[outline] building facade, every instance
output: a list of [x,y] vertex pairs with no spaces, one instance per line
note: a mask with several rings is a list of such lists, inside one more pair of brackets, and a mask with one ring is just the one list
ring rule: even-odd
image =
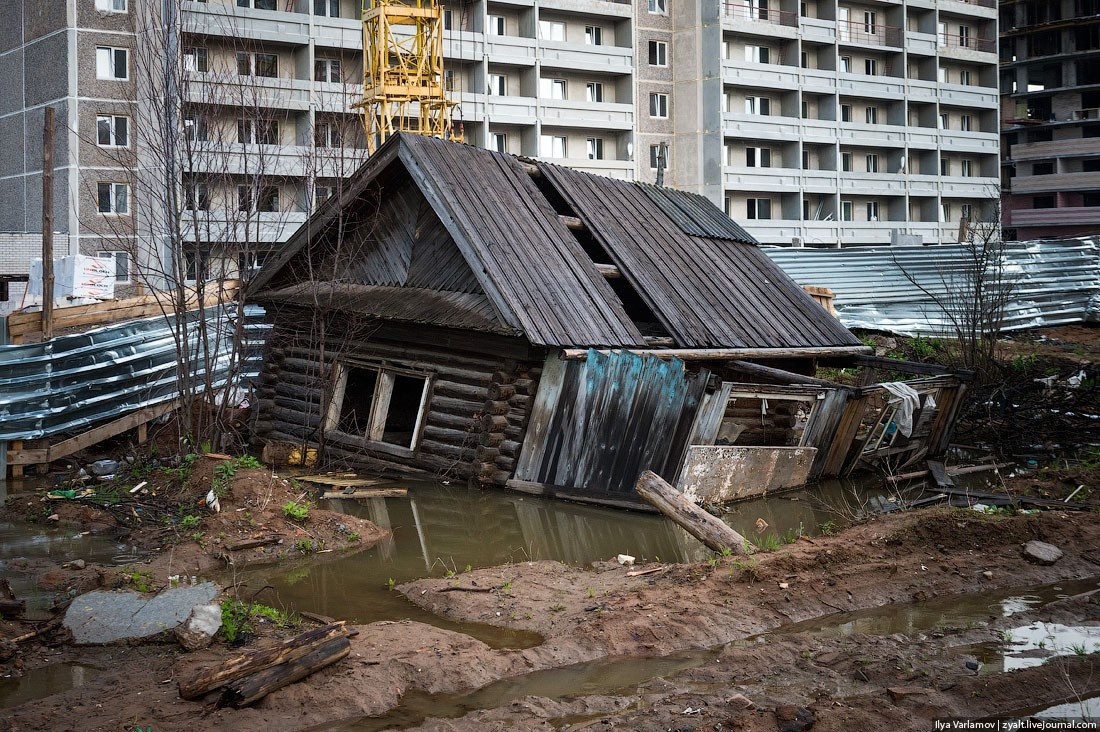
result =
[[[998,193],[996,0],[728,0],[458,0],[444,6],[445,85],[457,102],[454,118],[467,143],[554,161],[589,172],[665,184],[706,195],[765,244],[823,246],[956,242],[962,218],[976,218]],[[0,233],[40,233],[41,120],[47,104],[58,109],[54,227],[75,251],[115,257],[120,275],[151,269],[186,280],[255,267],[365,160],[365,142],[355,104],[361,99],[363,62],[360,0],[175,0],[167,18],[143,18],[150,4],[129,0],[72,0],[44,3],[23,1],[0,34]],[[170,243],[185,251],[173,258]]]
[[1100,231],[1100,0],[1001,1],[1002,173],[1003,221],[1006,237],[1024,239],[1083,235]]

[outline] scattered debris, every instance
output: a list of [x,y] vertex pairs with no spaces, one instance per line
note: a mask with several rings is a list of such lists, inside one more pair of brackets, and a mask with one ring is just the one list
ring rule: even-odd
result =
[[352,488],[341,491],[325,491],[322,495],[322,499],[357,499],[380,498],[397,498],[406,497],[408,493],[408,489],[404,488],[379,488],[357,489]]
[[706,512],[687,499],[683,495],[654,472],[646,470],[638,478],[635,488],[640,496],[694,536],[709,548],[715,551],[727,550],[743,554],[750,554],[756,551],[756,547],[745,538],[718,518]]
[[185,650],[192,651],[208,647],[221,627],[222,623],[222,609],[219,604],[195,605],[190,615],[174,632],[176,639]]
[[617,560],[620,565],[627,566],[633,566],[635,561],[635,557],[625,554],[617,554]]

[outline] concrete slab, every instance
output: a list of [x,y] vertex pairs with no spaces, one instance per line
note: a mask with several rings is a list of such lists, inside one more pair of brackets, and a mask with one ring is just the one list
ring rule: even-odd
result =
[[168,589],[150,598],[135,592],[117,591],[95,591],[76,597],[66,612],[63,624],[71,633],[76,644],[92,645],[144,639],[175,628],[187,619],[196,605],[210,604],[219,593],[219,587],[210,581],[198,585]]
[[696,503],[721,503],[764,495],[769,492],[804,485],[817,452],[817,448],[801,447],[762,447],[706,446],[692,445],[689,449],[677,486],[686,497]]

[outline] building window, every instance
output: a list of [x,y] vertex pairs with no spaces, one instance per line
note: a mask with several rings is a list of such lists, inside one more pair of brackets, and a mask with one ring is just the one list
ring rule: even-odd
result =
[[209,129],[207,121],[205,117],[197,115],[184,116],[184,134],[186,139],[191,142],[205,142],[209,141]]
[[277,10],[277,0],[236,0],[236,5],[239,7],[251,8],[263,10]]
[[278,58],[276,54],[270,53],[258,53],[236,52],[238,74],[242,76],[251,76],[273,78],[277,76],[278,70]]
[[587,158],[590,160],[601,160],[604,158],[603,143],[603,138],[592,137],[587,138],[586,145]]
[[194,282],[206,279],[209,268],[209,253],[191,250],[184,253],[185,275],[186,282]]
[[649,65],[663,67],[668,66],[667,53],[667,43],[660,41],[654,41],[650,40],[648,45],[649,49]]
[[100,115],[97,119],[97,144],[102,147],[128,147],[128,118],[124,116]]
[[1043,196],[1035,196],[1032,200],[1032,209],[1048,209],[1056,207],[1055,197],[1051,195],[1045,195]]
[[586,26],[585,31],[585,43],[589,45],[603,45],[602,40],[602,28],[599,26]]
[[968,221],[972,220],[973,207],[972,204],[961,204],[961,218],[962,218]]
[[951,208],[950,204],[945,202],[941,204],[941,221],[946,222],[952,222],[952,215]]
[[878,124],[878,108],[874,106],[869,106],[865,108],[865,120],[867,124]]
[[841,215],[840,217],[842,221],[853,221],[853,204],[851,200],[846,200],[841,202]]
[[973,161],[969,159],[963,159],[961,162],[960,173],[962,177],[973,177],[974,171]]
[[506,35],[506,20],[503,16],[489,15],[487,18],[487,34],[491,35],[504,36]]
[[970,47],[971,28],[966,25],[958,25],[958,45],[961,47]]
[[541,20],[539,24],[540,33],[542,40],[564,42],[566,39],[566,27],[564,22]]
[[852,122],[852,105],[848,104],[841,104],[841,121],[846,122]]
[[870,201],[866,203],[866,213],[868,221],[879,221],[879,205],[877,201]]
[[260,119],[239,119],[237,124],[238,134],[238,143],[246,144],[275,145],[279,143],[279,130],[277,121]]
[[751,147],[746,147],[746,163],[747,167],[771,167],[771,152],[770,148],[758,147]]
[[115,284],[126,284],[130,282],[129,267],[129,253],[124,251],[101,251],[97,253],[99,258],[114,259],[114,270]]
[[940,66],[938,70],[938,81],[941,83],[948,83],[949,80],[948,69],[945,67]]
[[842,152],[841,157],[842,171],[849,172],[853,171],[853,154],[850,152]]
[[650,145],[649,152],[649,156],[650,168],[654,170],[662,168],[667,169],[667,146],[663,144]]
[[453,10],[444,8],[443,13],[443,24],[444,30],[454,30],[454,25],[453,21],[454,17],[454,14]]
[[866,171],[869,173],[879,173],[879,158],[878,154],[866,154]]
[[963,69],[959,71],[959,84],[968,86],[972,84],[972,74],[970,70]]
[[852,60],[850,56],[841,56],[839,59],[839,71],[846,73],[851,73],[851,62]]
[[124,215],[129,214],[129,186],[123,183],[107,182],[97,182],[97,189],[98,213]]
[[196,211],[210,211],[210,199],[208,187],[206,183],[202,183],[191,181],[184,183],[183,189],[184,193],[184,205],[187,210]]
[[745,113],[766,116],[770,115],[770,99],[766,97],[747,96],[745,100]]
[[869,11],[864,11],[864,32],[867,34],[873,35],[877,33],[877,16],[875,12]]
[[801,165],[802,169],[806,170],[810,170],[810,154],[808,150],[803,150],[801,154]]
[[314,188],[314,206],[315,208],[319,206],[334,195],[336,190],[335,186],[327,185],[316,185]]
[[540,140],[540,156],[546,158],[567,158],[567,138],[564,136],[550,135],[541,135]]
[[334,122],[317,122],[315,128],[315,133],[314,138],[315,146],[320,147],[333,148],[340,147],[342,143],[339,127]]
[[769,16],[768,10],[769,0],[748,0],[747,4],[748,16],[749,20],[767,20]]
[[194,47],[189,48],[185,48],[183,54],[183,67],[186,72],[199,73],[205,73],[209,71],[208,56],[208,52],[206,48]]
[[506,133],[491,133],[490,138],[490,147],[491,149],[501,153],[508,153],[508,139]]
[[95,4],[96,10],[103,12],[125,13],[128,12],[128,0],[95,0]]
[[269,213],[279,211],[279,190],[277,186],[263,185],[256,187],[248,185],[238,185],[238,211],[249,213],[265,212]]
[[453,69],[445,69],[443,73],[443,83],[445,91],[453,92],[456,88],[455,81],[455,73]]
[[748,62],[770,64],[770,50],[767,46],[746,45],[745,50],[745,60]]
[[965,131],[972,131],[972,119],[971,115],[964,114],[960,116],[960,130]]
[[324,82],[337,83],[341,81],[341,63],[339,59],[327,58],[317,58],[314,63],[314,80],[320,82]]
[[648,12],[652,14],[658,14],[667,15],[667,0],[648,0]]
[[771,199],[767,198],[749,198],[746,202],[746,215],[749,220],[762,220],[771,219]]
[[419,441],[421,428],[426,416],[430,393],[431,378],[424,374],[381,367],[349,366],[340,363],[330,408],[326,420],[326,431],[333,431],[398,448],[403,452],[415,449]]
[[865,75],[877,75],[877,60],[869,58],[865,60]]
[[661,93],[651,93],[649,96],[649,112],[651,117],[658,118],[668,118],[668,95]]
[[96,47],[96,71],[98,79],[115,80],[128,80],[128,48]]
[[940,176],[950,176],[950,163],[949,159],[945,157],[941,157],[940,162]]
[[540,79],[541,87],[541,95],[545,98],[560,100],[566,99],[566,94],[567,88],[566,81],[562,79],[544,79]]
[[949,129],[949,115],[946,113],[941,113],[939,116],[939,129]]
[[336,18],[340,17],[340,0],[314,0],[313,6],[314,8],[314,15],[321,16],[326,16]]
[[586,86],[586,98],[588,102],[604,102],[603,88],[603,84],[599,82],[588,82]]
[[507,92],[506,76],[502,74],[489,74],[488,79],[488,95],[505,96]]

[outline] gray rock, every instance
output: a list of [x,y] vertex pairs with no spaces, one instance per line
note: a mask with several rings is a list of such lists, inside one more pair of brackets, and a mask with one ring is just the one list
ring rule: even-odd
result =
[[1063,552],[1057,547],[1051,544],[1039,541],[1033,540],[1026,543],[1024,550],[1024,555],[1026,559],[1041,565],[1052,565],[1063,557]]
[[198,650],[209,646],[222,624],[222,610],[220,605],[216,604],[195,606],[186,621],[175,629],[174,633],[181,646],[188,651]]
[[779,705],[775,711],[776,720],[779,732],[804,732],[814,725],[815,717],[812,711],[806,708],[792,705]]
[[165,631],[172,631],[187,619],[196,605],[210,604],[220,591],[213,582],[206,582],[201,585],[168,589],[149,599],[135,592],[95,591],[76,597],[66,612],[63,624],[72,634],[75,643],[93,645],[149,638]]
[[96,461],[88,466],[88,470],[92,475],[101,476],[111,475],[118,471],[119,463],[114,460],[105,459]]
[[68,563],[70,568],[78,570],[83,570],[86,566],[85,560],[81,559],[76,559]]

